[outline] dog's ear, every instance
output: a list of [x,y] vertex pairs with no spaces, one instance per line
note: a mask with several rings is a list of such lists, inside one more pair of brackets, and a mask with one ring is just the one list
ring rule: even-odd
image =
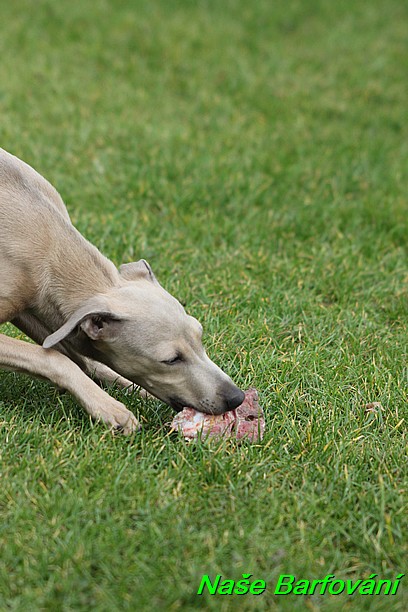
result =
[[93,307],[88,305],[80,308],[72,315],[64,325],[45,339],[42,346],[45,348],[51,348],[66,338],[79,326],[91,340],[107,340],[111,339],[117,335],[117,329],[122,320],[119,316],[110,311],[99,308],[95,304]]
[[136,281],[142,279],[150,280],[152,283],[159,284],[153,272],[151,267],[147,261],[143,259],[142,260],[121,265],[119,269],[120,274],[123,278],[127,280]]

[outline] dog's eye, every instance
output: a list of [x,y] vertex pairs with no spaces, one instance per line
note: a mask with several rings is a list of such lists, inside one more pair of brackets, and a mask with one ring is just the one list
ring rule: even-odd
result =
[[180,354],[178,354],[171,358],[172,359],[162,361],[162,363],[169,365],[172,365],[183,360]]

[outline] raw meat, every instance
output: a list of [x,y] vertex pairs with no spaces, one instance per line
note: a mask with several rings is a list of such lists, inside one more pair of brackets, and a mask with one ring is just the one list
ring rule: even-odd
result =
[[172,429],[177,430],[188,440],[195,439],[200,435],[203,439],[207,438],[232,437],[239,439],[247,438],[249,441],[255,442],[262,439],[264,434],[265,426],[264,414],[258,403],[258,394],[256,389],[250,389],[245,392],[245,398],[243,403],[236,409],[225,413],[221,415],[210,415],[201,413],[191,408],[185,408],[175,416],[171,425]]

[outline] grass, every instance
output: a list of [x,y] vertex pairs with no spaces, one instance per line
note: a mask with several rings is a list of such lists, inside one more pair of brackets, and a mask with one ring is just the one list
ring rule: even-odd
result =
[[[143,257],[151,263],[159,280],[203,322],[208,353],[243,387],[257,386],[266,412],[267,430],[263,443],[253,446],[231,442],[189,445],[167,430],[171,409],[133,396],[124,399],[144,423],[143,432],[130,439],[110,435],[100,426],[93,426],[73,400],[43,383],[10,373],[0,373],[0,610],[8,610],[256,610],[406,610],[408,590],[403,580],[397,596],[274,596],[273,587],[281,573],[314,580],[333,572],[339,578],[363,579],[373,573],[391,579],[407,570],[407,235],[408,132],[406,118],[408,50],[406,31],[407,7],[398,0],[364,2],[282,1],[136,1],[59,2],[22,0],[0,6],[0,130],[2,146],[34,166],[59,189],[79,230],[117,264]],[[269,583],[264,596],[196,596],[202,574],[238,579],[246,572]],[[364,405],[376,401],[384,408],[368,413]],[[1,331],[18,334],[9,324]]]

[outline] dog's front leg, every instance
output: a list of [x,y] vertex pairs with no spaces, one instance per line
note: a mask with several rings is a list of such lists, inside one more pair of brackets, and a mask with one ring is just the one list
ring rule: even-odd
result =
[[127,379],[123,377],[107,366],[99,362],[93,360],[89,358],[83,357],[83,359],[85,366],[85,370],[89,376],[101,381],[104,381],[109,384],[116,385],[123,390],[130,393],[135,392],[139,394],[143,398],[156,399],[144,389]]
[[101,363],[85,357],[83,359],[86,373],[93,378],[107,383],[112,385],[116,385],[122,389],[129,392],[139,391],[140,388],[129,380],[123,377],[107,366]]
[[128,435],[139,428],[139,423],[133,414],[121,403],[110,396],[95,383],[72,361],[64,355],[53,349],[46,349],[0,334],[0,368],[20,372],[47,379],[70,392],[95,420],[100,420],[116,429],[119,429]]

